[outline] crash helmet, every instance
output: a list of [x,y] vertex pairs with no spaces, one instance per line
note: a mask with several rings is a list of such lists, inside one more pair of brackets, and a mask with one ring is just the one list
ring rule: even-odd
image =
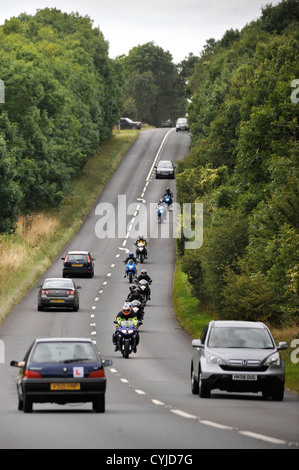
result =
[[131,304],[128,302],[127,302],[123,305],[122,310],[122,311],[125,315],[129,315],[131,312]]
[[143,276],[147,275],[147,270],[146,269],[142,269],[141,271],[141,275],[145,275]]
[[144,236],[140,234],[139,236],[139,240],[144,240]]
[[131,259],[134,255],[134,253],[132,252],[131,253],[130,251],[129,256]]
[[134,300],[131,305],[132,305],[132,309],[134,313],[137,313],[141,306],[141,302],[137,300]]

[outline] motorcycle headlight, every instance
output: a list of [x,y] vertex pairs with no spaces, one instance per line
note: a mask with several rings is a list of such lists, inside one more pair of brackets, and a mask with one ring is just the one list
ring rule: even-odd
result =
[[134,331],[135,330],[129,329],[128,332],[130,334],[132,334]]
[[270,366],[280,366],[281,362],[281,360],[280,356],[278,352],[276,352],[268,357],[265,362],[265,365]]

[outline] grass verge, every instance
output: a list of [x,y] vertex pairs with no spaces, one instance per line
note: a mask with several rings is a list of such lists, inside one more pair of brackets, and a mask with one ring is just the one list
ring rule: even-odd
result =
[[103,144],[98,154],[90,158],[81,174],[71,182],[69,193],[66,197],[64,203],[57,209],[24,217],[20,217],[15,234],[10,235],[0,235],[0,326],[12,308],[20,301],[30,288],[34,286],[38,278],[51,264],[55,258],[63,248],[78,231],[88,213],[125,154],[138,137],[140,131],[134,130],[127,131],[114,131],[112,139]]
[[[174,309],[178,319],[183,328],[190,333],[193,338],[199,338],[205,325],[210,321],[217,319],[217,315],[211,309],[202,310],[197,299],[191,294],[190,285],[186,275],[182,271],[178,260],[174,277],[174,288],[173,293]],[[299,363],[292,362],[292,352],[299,360],[299,351],[295,354],[291,344],[294,339],[299,338],[299,327],[295,325],[291,325],[290,327],[281,329],[275,329],[270,327],[277,345],[279,341],[287,341],[289,350],[280,352],[285,363],[286,369],[286,388],[298,394],[299,392]]]

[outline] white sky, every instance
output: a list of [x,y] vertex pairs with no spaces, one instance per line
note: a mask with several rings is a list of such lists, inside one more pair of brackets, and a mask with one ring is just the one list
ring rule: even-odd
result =
[[226,30],[233,28],[241,30],[246,24],[261,16],[261,7],[271,3],[276,6],[279,0],[152,0],[145,1],[139,0],[26,0],[0,0],[0,24],[4,24],[5,20],[24,12],[34,15],[37,9],[50,8],[56,8],[64,12],[78,12],[83,16],[88,15],[94,22],[94,27],[99,27],[109,45],[109,55],[112,59],[121,54],[127,55],[133,47],[152,41],[158,46],[171,53],[174,63],[179,63],[191,52],[195,55],[199,55],[208,39],[213,38],[217,40],[222,38]]

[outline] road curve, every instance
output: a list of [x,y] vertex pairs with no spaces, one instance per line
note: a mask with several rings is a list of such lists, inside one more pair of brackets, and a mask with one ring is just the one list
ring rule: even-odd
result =
[[[5,364],[0,364],[0,448],[37,448],[162,449],[195,449],[296,448],[299,444],[299,399],[287,391],[284,402],[280,403],[264,400],[258,395],[231,395],[214,391],[210,400],[191,395],[190,382],[191,337],[181,328],[174,315],[172,304],[172,286],[175,263],[175,244],[172,238],[160,233],[157,222],[150,210],[159,199],[167,185],[175,192],[175,180],[156,180],[153,176],[153,164],[156,159],[180,160],[189,152],[189,134],[159,129],[153,129],[142,132],[115,172],[77,234],[42,277],[61,276],[62,263],[60,259],[68,249],[88,249],[96,259],[94,278],[76,280],[82,287],[79,312],[57,311],[37,312],[37,291],[34,287],[13,310],[0,329],[0,338],[5,344]],[[100,415],[93,413],[90,404],[60,406],[48,404],[34,406],[34,411],[30,416],[17,411],[16,370],[8,366],[11,359],[21,360],[33,339],[41,336],[85,336],[93,339],[104,356],[113,360],[113,366],[107,370],[106,414]],[[133,232],[141,231],[149,240],[149,256],[144,266],[153,280],[152,299],[147,307],[144,323],[140,331],[141,341],[137,352],[127,360],[114,350],[111,339],[114,328],[113,321],[128,293],[129,282],[123,278],[125,250],[133,250]],[[114,230],[114,238],[99,239],[100,227],[106,230],[108,226]],[[106,217],[106,226],[101,225],[105,208],[115,209]],[[142,215],[136,212],[138,204],[143,204],[146,209]]]

